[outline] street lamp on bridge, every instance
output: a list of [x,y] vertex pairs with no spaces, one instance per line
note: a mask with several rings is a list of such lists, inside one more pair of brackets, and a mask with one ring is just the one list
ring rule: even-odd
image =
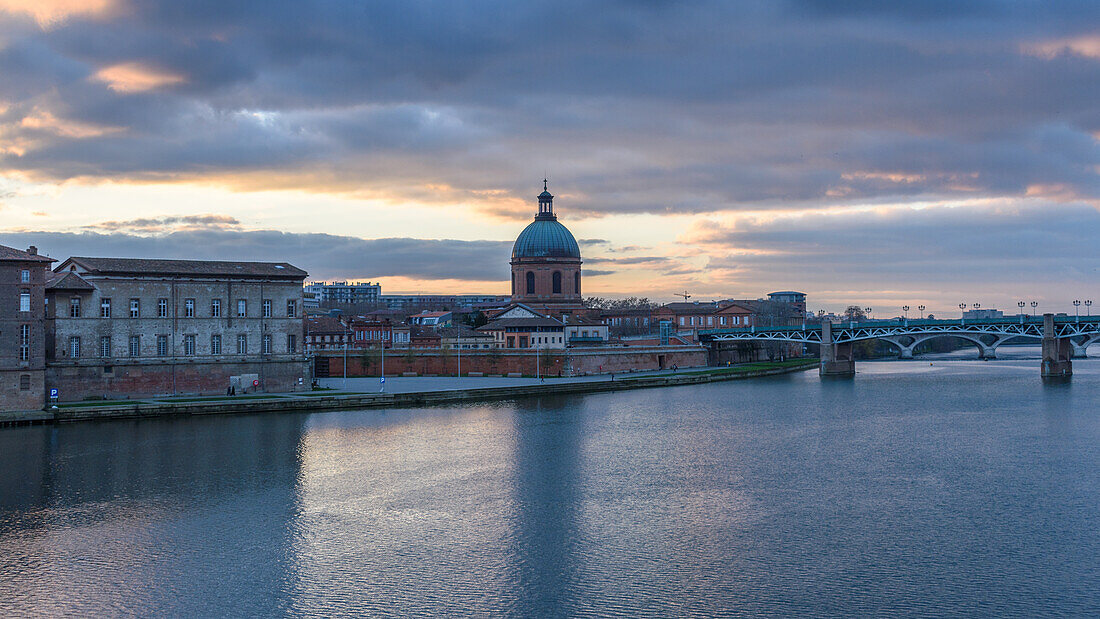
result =
[[1033,313],[1032,312],[1033,318],[1036,314],[1036,309],[1038,305],[1038,301],[1031,301],[1030,306],[1032,307]]
[[926,306],[922,304],[917,307],[920,312],[921,319],[923,320],[923,315],[926,308]]
[[902,307],[903,313],[903,317],[907,319],[907,313],[909,310],[911,308],[907,305],[903,306]]
[[871,313],[873,308],[867,307],[865,309],[864,307],[865,313],[865,315],[870,319],[872,319]]
[[968,305],[964,303],[961,303],[957,306],[959,307],[962,314],[961,317],[961,324],[965,324],[965,309]]
[[1075,323],[1079,323],[1079,308],[1081,304],[1081,300],[1075,300],[1074,299],[1073,304],[1075,308]]
[[1086,314],[1087,318],[1091,316],[1090,311],[1091,306],[1093,301],[1089,300],[1085,300],[1084,305],[1085,303],[1086,309]]
[[1020,309],[1020,321],[1022,325],[1024,321],[1024,315],[1025,313],[1023,309],[1025,306],[1025,302],[1021,300],[1017,304]]

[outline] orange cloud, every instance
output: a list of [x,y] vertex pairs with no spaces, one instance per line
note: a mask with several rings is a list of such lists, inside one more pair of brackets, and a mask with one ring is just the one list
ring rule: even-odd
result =
[[185,81],[183,76],[164,71],[138,62],[128,62],[114,65],[101,69],[94,74],[93,79],[106,83],[110,89],[123,93],[130,93],[143,92],[181,83]]
[[93,17],[103,17],[117,7],[117,3],[112,0],[0,0],[0,12],[4,12],[16,14],[24,14],[32,16],[41,27],[47,28],[71,16],[78,15]]
[[1023,49],[1024,53],[1049,60],[1064,54],[1069,54],[1096,59],[1100,59],[1100,35],[1087,35],[1078,37],[1063,39],[1059,39],[1027,45]]
[[20,121],[20,126],[24,128],[46,131],[64,137],[77,139],[95,137],[123,130],[118,127],[103,126],[71,120],[59,119],[51,112],[35,107],[31,113]]

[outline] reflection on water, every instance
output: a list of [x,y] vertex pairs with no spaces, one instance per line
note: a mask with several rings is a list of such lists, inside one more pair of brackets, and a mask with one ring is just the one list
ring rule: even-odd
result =
[[134,421],[0,430],[0,610],[1,614],[288,615],[302,614],[579,616],[952,614],[1095,615],[1100,607],[1100,361],[1076,361],[1074,381],[1056,386],[1040,382],[1034,350],[1001,347],[998,361],[978,361],[967,351],[912,361],[861,363],[854,381],[821,381],[812,373],[722,384],[428,409]]

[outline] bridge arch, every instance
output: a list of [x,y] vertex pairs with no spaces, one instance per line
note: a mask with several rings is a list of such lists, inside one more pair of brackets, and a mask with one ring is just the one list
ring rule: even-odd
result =
[[930,333],[926,334],[903,335],[887,337],[869,338],[865,339],[878,339],[886,342],[897,348],[902,359],[910,359],[914,357],[914,351],[920,344],[937,338],[950,337],[967,341],[975,345],[979,352],[979,359],[996,359],[996,348],[1005,342],[1019,336],[1013,335],[1001,336],[990,334],[944,333]]

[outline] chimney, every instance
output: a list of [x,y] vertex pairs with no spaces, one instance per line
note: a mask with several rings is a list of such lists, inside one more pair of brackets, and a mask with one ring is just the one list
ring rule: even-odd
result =
[[33,245],[28,247],[27,253],[28,253],[32,255],[37,255],[38,253],[37,247]]

